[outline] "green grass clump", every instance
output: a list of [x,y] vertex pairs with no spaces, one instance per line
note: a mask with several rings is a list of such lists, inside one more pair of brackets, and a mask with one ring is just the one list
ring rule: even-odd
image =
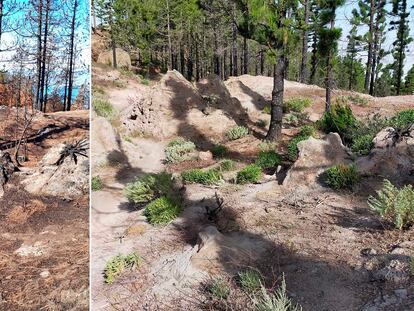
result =
[[377,198],[370,196],[368,199],[369,206],[385,219],[394,223],[395,227],[400,230],[408,227],[414,224],[414,191],[412,185],[407,185],[400,189],[396,187],[388,180],[384,180],[383,187],[381,190],[377,191]]
[[237,174],[237,182],[238,184],[257,183],[259,180],[261,176],[262,172],[262,168],[259,166],[255,164],[251,164],[240,170]]
[[221,173],[218,170],[214,169],[207,170],[195,169],[185,171],[181,173],[182,180],[186,183],[197,183],[205,185],[212,185],[217,184],[221,181],[222,177]]
[[165,196],[161,196],[155,200],[150,203],[145,207],[144,214],[147,218],[150,224],[157,225],[165,225],[175,219],[179,214],[181,210],[180,205],[176,201],[169,197]]
[[301,112],[306,108],[311,106],[312,105],[312,101],[308,98],[294,98],[290,99],[284,103],[284,108],[285,112],[291,112],[289,111],[297,112]]
[[252,269],[248,269],[246,270],[238,273],[238,277],[240,285],[244,291],[245,291],[250,294],[253,294],[259,291],[262,285],[262,279],[261,274],[257,271]]
[[173,191],[173,184],[172,175],[164,172],[156,174],[147,174],[142,177],[138,179],[134,182],[127,185],[125,189],[125,195],[129,201],[135,204],[140,204],[147,203],[151,201],[157,197],[164,195],[170,195]]
[[91,187],[92,191],[99,191],[103,189],[103,183],[100,177],[101,176],[93,176],[91,180]]
[[229,140],[236,140],[244,137],[248,135],[249,134],[249,130],[245,127],[241,126],[236,126],[228,131],[226,135]]
[[231,171],[235,169],[236,163],[232,160],[228,160],[228,159],[220,162],[219,167],[221,171],[226,172]]
[[142,79],[141,80],[141,84],[148,86],[150,84],[149,80],[148,80],[144,78]]
[[103,117],[110,119],[111,118],[115,115],[115,110],[110,102],[106,99],[104,99],[99,97],[95,97],[92,102],[92,106],[97,115]]
[[339,164],[329,168],[325,173],[326,175],[326,183],[331,187],[336,190],[348,188],[352,188],[359,180],[360,178],[355,165],[354,164],[348,165],[343,164]]
[[228,152],[228,150],[226,146],[222,145],[216,145],[210,150],[214,157],[219,158],[224,157]]
[[404,129],[414,124],[414,109],[409,109],[398,112],[395,116],[393,116],[390,120],[390,126],[398,130]]
[[366,134],[366,135],[355,137],[351,145],[351,149],[355,154],[360,155],[365,155],[369,154],[370,151],[373,146],[373,140],[375,136],[372,134]]
[[255,164],[263,169],[274,168],[281,164],[281,156],[274,151],[270,150],[268,151],[260,151],[260,152],[257,159],[256,158]]
[[167,146],[165,150],[166,160],[169,163],[178,163],[186,160],[190,160],[194,155],[194,153],[196,149],[196,147],[194,143],[190,141],[188,141],[181,137],[178,137],[178,138],[170,142]]
[[271,114],[271,107],[269,106],[265,106],[262,111],[263,113],[267,114]]
[[325,112],[324,116],[319,120],[319,124],[322,130],[326,133],[335,132],[339,134],[342,138],[346,138],[349,133],[355,126],[357,122],[349,105],[333,104],[331,108],[330,112]]
[[106,263],[104,271],[104,279],[107,284],[112,284],[119,275],[126,269],[132,269],[137,267],[141,264],[142,260],[140,256],[137,253],[133,252],[125,256],[120,254],[114,257]]
[[225,280],[220,279],[216,279],[211,282],[211,283],[208,289],[213,298],[221,300],[221,299],[226,300],[230,294],[230,288],[228,284]]

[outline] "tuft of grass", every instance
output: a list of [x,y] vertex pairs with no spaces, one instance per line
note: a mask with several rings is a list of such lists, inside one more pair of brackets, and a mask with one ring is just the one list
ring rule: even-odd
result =
[[259,166],[255,164],[251,164],[240,170],[237,174],[237,182],[238,184],[257,183],[259,180],[261,176],[262,172],[262,168]]
[[248,135],[249,134],[249,130],[245,127],[241,126],[236,126],[228,131],[226,135],[229,140],[236,140],[244,137]]
[[220,162],[219,167],[221,171],[226,172],[231,171],[235,169],[236,164],[233,160],[229,160],[227,159]]
[[151,201],[157,197],[164,195],[170,195],[173,191],[173,182],[172,175],[164,172],[156,174],[147,174],[138,179],[132,183],[128,184],[125,189],[125,195],[129,201],[135,204],[140,204],[147,203]]
[[274,151],[270,150],[268,151],[260,151],[258,157],[255,162],[255,164],[263,169],[275,168],[276,167],[281,163],[281,156]]
[[209,286],[209,291],[213,298],[221,300],[226,300],[230,294],[230,288],[228,284],[225,280],[218,278],[220,279],[214,279]]
[[124,140],[127,142],[132,143],[132,139],[128,136],[124,136]]
[[222,180],[222,176],[220,172],[218,170],[214,169],[207,170],[195,169],[185,171],[181,173],[182,180],[186,183],[197,183],[205,185],[213,185],[217,184]]
[[140,266],[142,260],[140,256],[135,252],[133,252],[125,256],[120,254],[114,257],[107,262],[105,266],[104,273],[104,279],[107,284],[112,284],[119,275],[126,269],[132,269]]
[[148,79],[142,78],[141,80],[141,84],[148,86],[149,86],[150,83]]
[[101,176],[93,176],[91,180],[91,187],[92,191],[99,191],[103,189],[103,183],[100,177]]
[[106,99],[101,98],[99,97],[95,97],[92,102],[92,106],[97,115],[103,117],[110,119],[116,114],[115,110],[110,102]]
[[238,277],[240,285],[244,291],[245,291],[249,294],[253,294],[258,292],[260,289],[262,285],[262,278],[261,274],[257,271],[252,269],[247,269],[247,270],[239,272]]
[[161,196],[147,205],[144,210],[144,214],[147,218],[149,223],[153,225],[165,225],[169,223],[173,220],[180,214],[181,208],[179,204],[174,200],[169,197],[165,196]]
[[188,160],[192,159],[194,157],[194,153],[196,149],[196,147],[194,143],[190,141],[188,141],[181,137],[179,137],[174,140],[170,142],[167,146],[165,150],[166,160],[169,163],[177,163]]
[[395,116],[393,116],[390,120],[390,126],[398,130],[404,129],[414,124],[414,109],[409,109],[398,112]]
[[297,112],[301,112],[306,108],[311,106],[312,105],[312,101],[308,98],[294,98],[287,100],[284,104],[284,108],[285,112],[291,112],[289,111]]
[[384,180],[382,189],[377,192],[377,198],[370,196],[368,199],[368,205],[383,218],[391,222],[393,222],[395,227],[400,230],[407,228],[414,224],[414,191],[412,185],[407,185],[400,189],[396,187],[388,180]]
[[373,140],[375,136],[372,134],[365,134],[367,135],[360,136],[355,138],[352,143],[351,148],[351,149],[355,154],[360,155],[368,155],[373,146]]
[[263,113],[267,114],[271,114],[271,107],[269,106],[265,106],[262,111]]
[[222,145],[216,145],[210,150],[214,157],[219,158],[221,158],[225,156],[228,152],[228,150],[226,146]]
[[354,164],[348,165],[343,164],[339,164],[333,166],[326,170],[325,175],[326,173],[326,183],[332,188],[336,190],[348,188],[349,189],[351,188],[359,181],[360,177]]

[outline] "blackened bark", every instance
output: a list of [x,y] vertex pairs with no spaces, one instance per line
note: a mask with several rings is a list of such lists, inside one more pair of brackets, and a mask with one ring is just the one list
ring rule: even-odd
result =
[[[74,42],[75,34],[76,16],[78,4],[78,0],[75,0],[74,4],[72,20],[71,27],[71,38],[70,55],[69,66],[69,70],[68,77],[69,75],[68,92],[68,96],[67,100],[66,111],[70,111],[72,102],[73,81],[74,71]],[[116,50],[114,50],[114,66],[116,69]],[[114,44],[114,39],[113,42]]]
[[244,74],[248,74],[249,59],[248,46],[248,42],[246,37],[244,37],[243,40],[243,72]]
[[[302,53],[300,70],[299,75],[299,81],[300,83],[304,83],[306,82],[307,72],[307,60],[308,40],[308,33],[307,29],[305,28],[302,33]],[[307,26],[307,25],[309,17],[309,9],[308,0],[304,0],[304,22],[306,28]]]
[[271,100],[271,117],[269,130],[267,134],[266,139],[273,141],[277,140],[281,137],[282,127],[283,110],[284,86],[284,77],[286,62],[285,56],[281,55],[278,59],[277,63],[274,67],[272,99]]
[[372,57],[373,45],[374,21],[375,7],[375,2],[376,1],[372,0],[370,2],[370,13],[369,28],[369,32],[368,36],[369,40],[368,45],[368,55],[366,69],[364,88],[367,93],[369,91],[370,81],[372,66],[372,61],[373,55]]

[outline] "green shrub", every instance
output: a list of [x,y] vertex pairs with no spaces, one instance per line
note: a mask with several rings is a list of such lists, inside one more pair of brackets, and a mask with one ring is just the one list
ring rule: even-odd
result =
[[316,135],[316,131],[314,126],[310,125],[305,125],[300,128],[300,130],[299,135],[307,137],[314,136]]
[[212,281],[209,287],[209,291],[214,298],[217,299],[227,299],[230,294],[230,288],[228,284],[225,280],[220,279],[216,279]]
[[394,128],[399,130],[404,129],[414,124],[414,109],[408,109],[399,112],[393,117],[390,120],[390,126]]
[[242,126],[236,126],[228,131],[226,135],[229,140],[236,140],[246,136],[250,133],[249,132],[247,128]]
[[144,85],[148,86],[150,84],[149,80],[145,79],[141,79],[141,83]]
[[108,118],[112,118],[115,114],[115,110],[110,102],[106,99],[101,98],[96,96],[93,100],[92,104],[93,108],[97,115],[103,117]]
[[182,172],[181,175],[182,178],[185,183],[197,183],[205,185],[212,185],[217,184],[221,181],[222,177],[221,173],[217,170],[216,169],[204,170],[206,171],[199,169],[193,169]]
[[234,170],[236,165],[234,161],[232,160],[223,160],[219,165],[220,170],[225,172]]
[[222,145],[217,145],[213,147],[212,147],[211,151],[214,157],[220,158],[224,156],[228,153],[228,150],[226,146]]
[[91,180],[91,187],[92,191],[99,191],[103,189],[103,183],[100,177],[101,176],[93,176]]
[[255,164],[263,169],[273,168],[278,166],[281,162],[281,158],[279,154],[278,154],[274,151],[268,150],[270,151],[260,151],[258,157],[255,162]]
[[326,183],[334,189],[339,190],[337,189],[352,188],[359,180],[359,175],[356,168],[355,164],[347,165],[343,164],[339,164],[329,168],[326,172]]
[[414,224],[414,191],[412,185],[407,185],[400,189],[396,188],[389,180],[384,180],[383,187],[381,190],[377,191],[377,198],[370,196],[368,199],[369,206],[374,210],[379,213],[379,215],[385,219],[394,223],[395,227],[401,230]]
[[180,214],[181,208],[179,204],[174,200],[169,197],[165,196],[161,196],[155,200],[150,203],[145,207],[144,214],[147,218],[149,223],[155,225],[165,225],[172,221]]
[[173,184],[172,175],[164,172],[163,173],[153,174],[147,174],[142,177],[138,179],[134,182],[127,185],[125,189],[125,194],[129,201],[138,204],[147,203],[151,201],[157,197],[164,195],[170,195],[173,191]]
[[351,150],[358,155],[365,155],[369,154],[370,151],[373,146],[373,140],[375,136],[371,134],[367,134],[362,136],[356,137],[353,141],[351,146]]
[[284,107],[285,112],[291,112],[289,111],[297,112],[301,112],[306,108],[311,106],[312,105],[312,101],[310,99],[306,98],[292,98],[285,102]]
[[120,254],[114,257],[106,263],[104,271],[104,279],[107,284],[112,284],[119,275],[126,269],[132,269],[137,267],[141,264],[142,260],[140,256],[137,253],[133,252],[128,255],[124,256]]
[[298,143],[302,141],[306,140],[310,137],[316,135],[316,131],[314,127],[310,125],[305,125],[301,127],[299,134],[290,141],[287,147],[287,155],[289,160],[294,161],[297,159],[298,155]]
[[271,107],[269,106],[265,106],[262,111],[263,113],[267,114],[271,114]]
[[168,144],[165,150],[166,160],[169,163],[176,163],[192,159],[194,157],[194,153],[196,149],[196,147],[194,143],[190,141],[188,141],[181,137],[179,137]]
[[325,112],[324,116],[319,120],[319,124],[322,130],[326,133],[335,132],[339,134],[342,138],[347,138],[350,131],[355,127],[356,123],[356,119],[353,114],[351,109],[349,105],[333,104],[331,108],[330,112]]
[[261,167],[255,164],[251,164],[240,170],[237,174],[237,182],[238,184],[257,183],[261,177],[262,171]]
[[252,269],[248,269],[246,270],[238,273],[238,277],[241,288],[250,294],[254,294],[260,290],[262,283],[262,279],[261,274],[257,271]]

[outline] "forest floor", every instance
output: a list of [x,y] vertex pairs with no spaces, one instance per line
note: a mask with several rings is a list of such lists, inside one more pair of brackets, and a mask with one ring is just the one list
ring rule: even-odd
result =
[[[367,252],[380,256],[397,256],[395,250],[404,249],[414,256],[413,228],[407,231],[392,230],[367,206],[367,198],[381,186],[382,178],[368,178],[352,191],[334,191],[325,187],[299,184],[288,188],[272,174],[264,176],[259,184],[241,185],[225,182],[218,186],[182,185],[183,210],[178,218],[165,227],[151,226],[142,211],[130,205],[124,194],[126,184],[147,173],[167,171],[177,177],[184,169],[213,167],[217,159],[192,160],[172,165],[165,162],[164,150],[169,141],[178,136],[192,140],[200,151],[208,151],[213,144],[224,144],[230,151],[227,157],[236,161],[239,168],[251,163],[261,149],[265,128],[260,120],[269,121],[270,116],[261,112],[271,97],[272,78],[247,76],[233,77],[223,83],[214,78],[204,79],[194,86],[176,72],[160,75],[145,86],[138,79],[96,64],[93,69],[94,92],[103,94],[116,110],[116,116],[109,121],[94,114],[92,120],[92,176],[99,176],[103,183],[103,190],[92,192],[92,266],[91,285],[93,310],[254,310],[252,304],[237,288],[236,273],[248,267],[261,271],[269,288],[280,282],[284,274],[288,295],[307,311],[335,310],[344,311],[406,311],[414,309],[414,285],[411,278],[407,284],[397,284],[375,280],[366,268],[372,258]],[[357,94],[368,101],[363,106],[351,103],[354,114],[360,118],[377,113],[389,116],[400,110],[414,107],[414,96],[378,98]],[[324,107],[324,90],[318,87],[286,81],[285,98],[303,97],[312,99],[313,105],[305,110],[309,119],[315,121],[321,117]],[[143,263],[137,270],[124,272],[113,284],[105,284],[103,274],[106,262],[118,254],[127,254],[135,250],[143,259]],[[214,301],[206,289],[206,284],[216,278],[226,279],[232,286],[232,293],[226,303]],[[252,134],[235,141],[226,141],[225,132],[234,125],[247,125]],[[286,144],[299,130],[300,124],[283,128],[283,137],[276,147],[279,154],[286,154]],[[216,207],[216,195],[223,199],[224,207],[221,216],[213,221],[206,216],[206,209]],[[200,244],[200,235],[208,233],[212,225],[220,231],[209,245]],[[219,103],[206,113],[202,96],[217,97]],[[356,95],[346,91],[335,91],[335,97]],[[284,161],[283,170],[288,171],[292,162]],[[134,104],[141,109],[137,117],[133,108]],[[137,135],[136,129],[145,131],[144,135]],[[151,111],[156,111],[156,117],[151,116]]]
[[[73,200],[67,200],[62,197],[31,194],[25,190],[21,182],[33,171],[40,167],[40,161],[50,148],[60,143],[76,141],[89,136],[89,111],[75,111],[43,114],[37,113],[27,131],[27,137],[35,136],[47,128],[54,130],[27,144],[27,161],[21,163],[20,172],[14,174],[11,180],[6,184],[4,196],[0,200],[0,281],[0,310],[89,310],[89,241],[88,237],[89,209],[89,195],[85,194]],[[16,110],[0,109],[1,138],[0,144],[16,140],[16,114]]]

